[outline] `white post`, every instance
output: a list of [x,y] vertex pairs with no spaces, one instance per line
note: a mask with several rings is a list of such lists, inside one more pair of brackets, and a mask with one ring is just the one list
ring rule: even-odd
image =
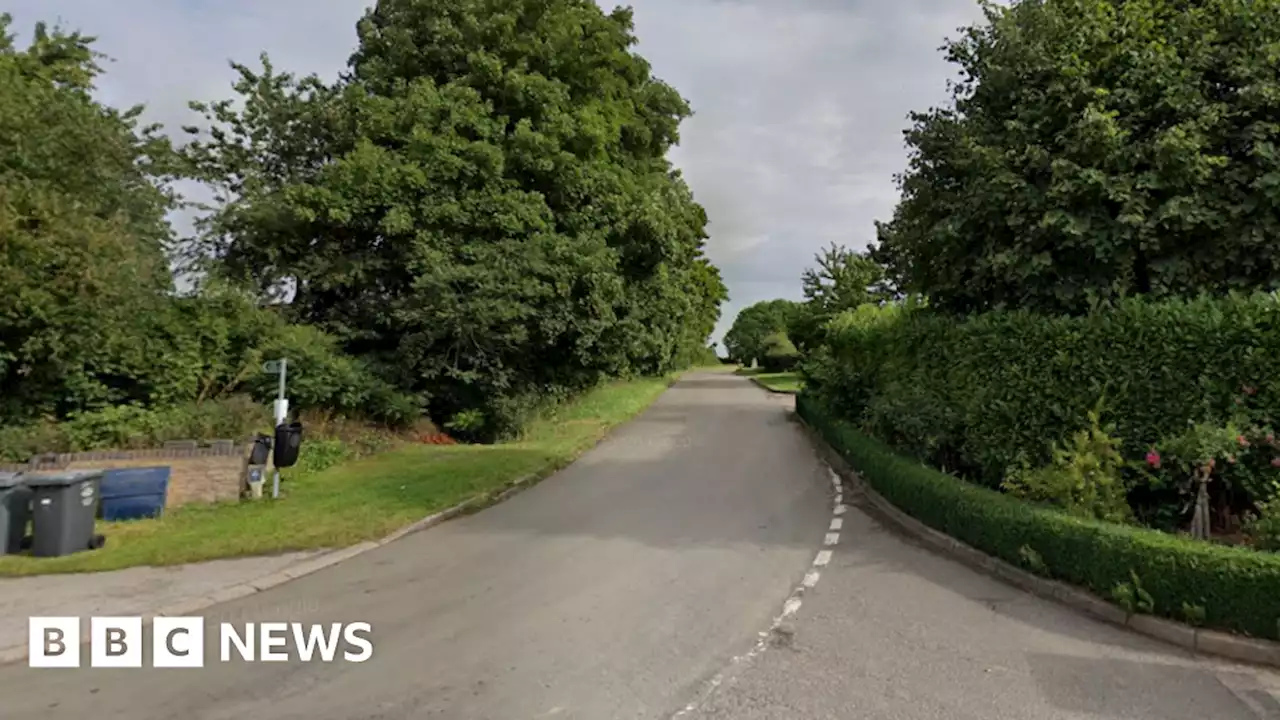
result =
[[[288,416],[289,404],[285,394],[286,390],[287,358],[282,358],[280,362],[279,377],[279,393],[274,405],[275,423],[277,427],[284,424]],[[279,496],[280,473],[279,469],[273,467],[273,477],[272,498],[276,500]]]

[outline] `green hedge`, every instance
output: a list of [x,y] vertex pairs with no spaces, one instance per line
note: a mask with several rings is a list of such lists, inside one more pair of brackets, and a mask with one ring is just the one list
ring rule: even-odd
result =
[[1108,598],[1116,584],[1129,582],[1134,572],[1154,601],[1154,614],[1182,619],[1183,604],[1203,606],[1205,626],[1270,639],[1280,638],[1280,555],[1190,541],[1156,531],[1080,519],[1030,504],[966,482],[906,458],[837,419],[807,392],[797,399],[797,412],[855,468],[871,487],[896,506],[926,524],[988,554],[1023,567],[1023,547],[1033,549],[1043,561],[1044,573]]
[[841,417],[856,421],[871,434],[903,452],[994,487],[1023,459],[1036,466],[1050,461],[1052,445],[1087,425],[1087,413],[1103,400],[1103,420],[1114,424],[1129,458],[1141,458],[1150,445],[1185,430],[1189,421],[1224,422],[1246,385],[1257,389],[1247,402],[1257,418],[1280,417],[1280,310],[1275,295],[1182,301],[1129,300],[1079,317],[1037,315],[1021,311],[992,312],[960,320],[923,309],[865,308],[841,318],[829,330],[826,344],[805,367],[811,389],[832,403]]

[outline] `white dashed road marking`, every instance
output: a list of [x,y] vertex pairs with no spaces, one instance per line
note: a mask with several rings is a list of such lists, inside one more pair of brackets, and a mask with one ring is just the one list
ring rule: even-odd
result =
[[[781,614],[775,618],[768,631],[759,633],[758,641],[752,649],[744,655],[733,658],[729,666],[731,668],[745,661],[751,660],[767,648],[769,639],[779,628],[784,620],[796,614],[803,605],[802,597],[805,591],[813,589],[820,579],[820,573],[816,570],[810,570],[805,576],[801,585],[794,590],[785,602]],[[843,521],[840,517],[848,510],[843,503],[843,491],[841,479],[834,470],[828,467],[828,471],[834,491],[833,516],[824,539],[824,545],[828,547],[837,545],[839,541],[839,532],[833,532],[842,529]],[[698,708],[724,681],[726,671],[722,670],[713,677],[700,697],[672,716],[672,720],[681,718]],[[814,568],[827,566],[832,558],[832,549],[819,550],[812,563]]]

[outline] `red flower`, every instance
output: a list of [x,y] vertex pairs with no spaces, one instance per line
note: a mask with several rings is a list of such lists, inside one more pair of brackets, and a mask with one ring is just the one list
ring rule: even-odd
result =
[[1244,435],[1239,435],[1237,439],[1238,442],[1241,447],[1249,447],[1249,443]]
[[1252,386],[1244,385],[1242,389],[1244,393],[1251,396],[1256,394],[1256,388]]
[[1271,464],[1273,468],[1274,467],[1280,468],[1280,457],[1276,457],[1271,460]]
[[1146,461],[1149,466],[1156,469],[1159,469],[1161,465],[1161,456],[1155,450],[1151,450],[1146,455]]
[[1268,432],[1266,436],[1266,442],[1270,444],[1275,442],[1275,438],[1274,433]]

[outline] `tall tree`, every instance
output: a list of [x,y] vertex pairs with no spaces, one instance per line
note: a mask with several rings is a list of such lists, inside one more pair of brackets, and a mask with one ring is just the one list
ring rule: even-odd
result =
[[262,290],[293,288],[292,312],[342,337],[351,351],[376,359],[401,386],[430,394],[437,417],[480,407],[486,414],[487,434],[512,430],[526,399],[587,384],[602,376],[667,369],[705,344],[725,289],[703,255],[706,215],[665,157],[689,108],[676,91],[650,75],[648,64],[630,49],[635,42],[629,10],[606,15],[591,0],[380,0],[358,24],[359,43],[346,77],[333,85],[277,73],[266,60],[261,71],[239,66],[243,109],[226,102],[203,107],[215,130],[190,146],[188,154],[204,177],[225,187],[222,205],[207,221],[203,250],[217,259],[221,271],[254,280]]
[[1139,293],[1165,296],[1280,286],[1280,246],[1271,240],[1280,233],[1280,83],[1274,49],[1280,41],[1280,3],[1275,0],[1126,0],[1017,0],[1008,7],[987,3],[986,20],[947,45],[947,58],[962,70],[951,107],[916,114],[906,136],[913,157],[900,180],[903,197],[890,222],[881,224],[879,256],[906,292],[925,292],[937,307],[959,312],[1018,306],[1053,312],[1085,310],[1093,300]]
[[824,324],[837,315],[868,303],[875,303],[896,298],[897,294],[888,279],[884,266],[871,257],[870,251],[855,251],[833,243],[815,255],[815,267],[806,269],[802,275],[802,287],[806,301],[789,328],[789,337],[800,350],[808,350],[820,342]]
[[815,256],[816,267],[805,270],[802,276],[803,293],[812,310],[823,315],[831,315],[858,307],[863,304],[891,298],[893,293],[886,279],[885,268],[871,257],[869,252],[858,252],[833,243]]
[[804,310],[800,303],[783,299],[758,302],[743,309],[736,317],[732,326],[725,336],[724,343],[730,359],[745,364],[763,360],[769,344],[770,336],[781,334],[785,336]]
[[162,307],[171,283],[166,254],[172,233],[164,218],[175,200],[164,188],[173,169],[168,144],[150,127],[138,126],[139,107],[123,113],[97,103],[90,94],[100,71],[90,37],[37,25],[31,45],[20,49],[9,31],[11,18],[4,14],[0,21],[0,424],[136,399],[149,392],[140,376],[152,361],[141,324]]

